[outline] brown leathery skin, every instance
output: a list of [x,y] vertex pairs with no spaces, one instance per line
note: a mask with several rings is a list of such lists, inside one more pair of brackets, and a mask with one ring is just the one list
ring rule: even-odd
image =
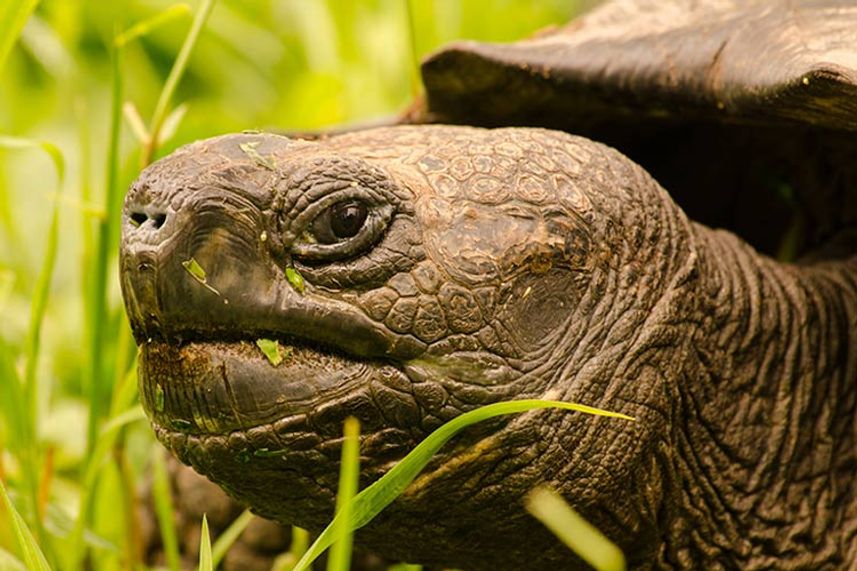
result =
[[[357,542],[391,558],[474,569],[505,568],[551,569],[580,563],[521,508],[521,499],[535,484],[550,483],[625,550],[633,568],[843,568],[856,557],[854,496],[857,303],[856,259],[783,266],[759,255],[732,235],[691,223],[647,173],[616,151],[586,139],[544,130],[425,126],[371,130],[308,143],[271,135],[231,135],[191,144],[144,171],[127,196],[121,265],[126,306],[141,349],[141,393],[159,439],[181,458],[264,516],[318,530],[332,514],[342,420],[351,414],[362,420],[362,486],[375,479],[441,422],[483,404],[511,398],[548,397],[599,406],[633,415],[636,423],[559,412],[537,411],[471,429],[440,453],[404,495],[357,535]],[[356,201],[369,207],[368,233],[342,242],[333,259],[313,244],[312,223],[338,201]],[[292,356],[275,368],[251,344],[258,337],[276,338],[293,348]],[[291,264],[307,283],[303,294],[289,284],[283,269]],[[203,285],[180,265],[192,257],[207,273]],[[139,227],[129,222],[139,211],[149,217]]]

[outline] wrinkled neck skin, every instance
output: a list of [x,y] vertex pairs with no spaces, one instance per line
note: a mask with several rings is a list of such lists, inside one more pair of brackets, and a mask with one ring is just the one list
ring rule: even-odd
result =
[[663,514],[667,541],[657,559],[660,568],[699,568],[717,561],[743,569],[843,567],[857,558],[855,483],[855,403],[857,388],[857,257],[808,265],[783,265],[761,256],[733,235],[694,225],[689,237],[697,258],[697,279],[685,287],[699,309],[689,314],[698,318],[684,353],[682,370],[671,381],[676,398],[669,464],[674,471],[671,494],[675,503]]
[[[655,185],[642,176],[633,186],[641,191],[633,207],[644,212],[621,212],[622,200],[606,205],[613,220],[630,220],[612,240],[616,262],[593,272],[587,294],[582,297],[561,346],[571,348],[545,396],[598,404],[634,415],[638,421],[631,427],[616,422],[593,424],[581,435],[569,420],[561,419],[541,461],[542,473],[576,502],[574,506],[622,545],[634,569],[707,569],[717,564],[740,569],[844,567],[857,558],[857,503],[854,474],[857,457],[857,256],[808,264],[783,265],[760,255],[734,235],[690,222],[665,193],[644,189]],[[554,446],[591,460],[564,465]]]

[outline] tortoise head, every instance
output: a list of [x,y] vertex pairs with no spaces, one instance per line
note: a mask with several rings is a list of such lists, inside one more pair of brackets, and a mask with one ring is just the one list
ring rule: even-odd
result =
[[[667,368],[671,354],[654,348],[680,342],[665,324],[676,309],[669,290],[688,275],[687,222],[659,187],[640,169],[614,151],[585,139],[541,130],[403,127],[348,134],[313,143],[264,134],[228,135],[188,145],[145,170],[126,196],[120,266],[124,298],[140,352],[141,400],[160,440],[182,459],[262,515],[318,530],[333,511],[343,419],[352,415],[361,421],[362,484],[375,480],[435,428],[463,412],[495,401],[539,397],[576,401],[637,416],[637,423],[558,412],[535,412],[470,429],[448,446],[397,502],[358,535],[358,540],[395,558],[478,567],[492,560],[526,562],[533,552],[558,562],[569,556],[523,510],[521,500],[535,485],[548,482],[576,501],[575,505],[631,552],[655,532],[660,481],[652,450],[660,445],[670,398],[655,371],[660,357]],[[273,340],[267,357],[255,342]]]

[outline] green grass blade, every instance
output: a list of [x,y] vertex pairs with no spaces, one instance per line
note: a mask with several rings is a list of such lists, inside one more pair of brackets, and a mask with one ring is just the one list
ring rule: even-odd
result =
[[12,1],[6,1],[0,4],[0,70],[1,72],[7,58],[25,25],[28,19],[38,4],[38,0],[14,0]]
[[620,549],[597,529],[572,509],[556,491],[546,488],[535,488],[526,498],[526,509],[540,521],[566,545],[597,571],[624,571],[626,567],[624,555]]
[[12,349],[0,338],[0,399],[0,420],[4,423],[11,451],[17,456],[21,455],[23,451],[34,448],[33,438],[30,432],[31,425],[26,417],[25,398],[22,385],[15,364],[15,359]]
[[181,571],[181,567],[178,537],[175,525],[172,497],[164,460],[164,452],[160,448],[155,452],[153,464],[153,493],[157,519],[160,527],[167,565],[170,571]]
[[93,503],[98,479],[104,466],[110,460],[110,453],[113,449],[122,428],[132,423],[146,418],[139,404],[132,405],[134,393],[130,391],[136,388],[136,366],[134,366],[123,381],[121,388],[114,393],[114,401],[111,410],[121,411],[121,407],[126,407],[126,411],[113,414],[111,420],[105,423],[100,432],[93,452],[86,461],[81,484],[80,513],[75,521],[69,545],[71,550],[68,568],[75,569],[80,567],[85,547],[86,528],[91,522]]
[[[111,417],[115,417],[132,407],[137,399],[137,368],[138,364],[135,356],[132,362],[130,368],[121,379],[116,383],[110,408],[110,413]],[[106,427],[101,433],[106,432]]]
[[245,510],[242,514],[237,517],[218,537],[214,544],[212,551],[212,564],[216,569],[229,549],[243,532],[252,520],[254,516],[249,510]]
[[26,346],[26,358],[24,382],[28,418],[32,421],[33,427],[37,426],[37,397],[36,374],[40,345],[42,324],[47,305],[49,291],[55,265],[57,253],[59,228],[59,194],[62,190],[65,173],[65,162],[59,149],[51,143],[0,135],[0,147],[14,149],[42,149],[50,158],[57,174],[57,196],[53,201],[47,239],[47,247],[33,294]]
[[352,533],[348,525],[351,520],[353,505],[353,499],[358,492],[359,470],[359,436],[360,428],[359,421],[353,417],[348,417],[344,424],[344,438],[342,447],[340,475],[337,494],[336,511],[339,523],[335,535],[338,539],[332,546],[330,556],[327,567],[327,571],[348,571],[350,567],[352,544]]
[[190,13],[191,9],[189,4],[181,3],[170,6],[153,16],[134,24],[129,28],[116,36],[113,43],[118,47],[123,47],[129,43],[152,32],[155,29],[165,24],[184,17]]
[[294,555],[297,562],[306,552],[309,546],[310,535],[307,530],[293,525],[291,529],[292,533],[292,539],[290,547],[290,553]]
[[420,61],[417,44],[417,31],[414,0],[406,0],[405,7],[408,23],[407,29],[409,38],[410,62],[410,76],[412,96],[417,99],[422,93],[422,85]]
[[[127,425],[135,422],[147,420],[147,418],[141,406],[138,404],[127,410],[119,414],[104,424],[102,430],[102,434],[105,435],[110,432],[117,431],[121,428]],[[112,441],[106,441],[109,442],[112,444]]]
[[12,292],[15,280],[15,274],[10,270],[4,269],[0,269],[0,313],[2,313],[8,302]]
[[206,515],[204,513],[202,522],[200,540],[199,560],[198,571],[214,571],[211,542],[208,523]]
[[106,391],[102,358],[109,320],[107,314],[108,270],[115,243],[118,236],[119,206],[122,194],[118,187],[122,97],[121,50],[115,47],[111,52],[112,75],[111,92],[111,110],[109,128],[105,190],[105,214],[98,225],[93,262],[91,288],[88,299],[88,330],[90,334],[86,367],[86,377],[90,410],[87,428],[87,462],[94,449],[103,412]]
[[183,75],[188,63],[190,55],[198,39],[199,35],[213,8],[215,0],[204,0],[194,18],[187,36],[173,65],[158,99],[149,128],[150,144],[144,149],[143,164],[146,165],[152,162],[156,150],[156,146],[161,139],[160,133],[167,115],[168,107],[180,80]]
[[177,106],[165,119],[159,134],[159,138],[155,144],[159,147],[171,139],[176,133],[182,121],[188,110],[188,105],[184,103]]
[[0,431],[6,438],[10,450],[17,458],[20,463],[22,475],[22,485],[26,492],[29,503],[33,506],[35,529],[40,538],[45,537],[43,526],[37,514],[40,490],[40,475],[38,453],[38,448],[35,440],[33,420],[27,414],[27,397],[15,364],[15,356],[11,348],[0,337],[0,420],[5,426],[5,431]]
[[54,145],[48,142],[10,136],[0,135],[0,147],[23,150],[28,149],[41,149],[48,155],[54,164],[54,166],[60,180],[64,179],[65,169],[65,163],[61,151]]
[[50,571],[50,567],[38,544],[21,516],[15,508],[10,499],[6,489],[2,482],[0,482],[0,494],[6,509],[10,516],[13,529],[21,551],[23,555],[26,568],[30,571]]
[[89,105],[85,98],[79,98],[74,107],[78,139],[79,188],[79,199],[81,204],[79,221],[81,233],[80,285],[85,315],[83,321],[81,334],[84,341],[84,349],[80,351],[83,369],[82,381],[86,382],[92,378],[89,372],[87,345],[93,337],[93,328],[95,324],[90,321],[91,298],[88,293],[92,291],[92,276],[90,271],[93,266],[93,254],[95,250],[95,220],[104,214],[96,215],[86,205],[92,206],[92,148]]
[[[461,430],[473,424],[498,416],[524,412],[536,409],[555,408],[608,417],[618,418],[634,421],[633,417],[580,404],[543,400],[520,400],[492,404],[464,413],[441,426],[424,440],[386,474],[357,495],[353,501],[351,520],[348,527],[353,531],[365,525],[404,491],[440,448]],[[341,525],[338,514],[319,536],[296,566],[294,571],[305,571],[314,560],[337,539],[336,532]]]
[[147,145],[150,137],[146,126],[135,104],[130,101],[126,101],[123,105],[123,114],[126,120],[127,125],[130,127],[132,133],[141,145]]

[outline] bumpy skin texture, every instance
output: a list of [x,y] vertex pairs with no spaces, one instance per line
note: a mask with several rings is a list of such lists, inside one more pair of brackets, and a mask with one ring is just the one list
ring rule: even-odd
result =
[[[635,416],[637,423],[550,411],[533,412],[470,430],[445,449],[401,498],[356,536],[358,542],[391,558],[475,569],[502,568],[553,569],[581,564],[521,508],[524,495],[537,484],[550,484],[624,549],[633,568],[843,568],[857,558],[857,501],[854,482],[857,375],[857,258],[783,266],[754,252],[735,236],[691,223],[648,173],[614,150],[586,139],[540,129],[483,129],[423,126],[370,130],[312,143],[261,134],[231,135],[191,144],[145,170],[126,197],[121,257],[123,292],[141,354],[141,395],[157,435],[176,455],[264,516],[318,530],[332,513],[342,419],[352,414],[361,420],[362,486],[378,477],[440,423],[482,404],[515,398],[548,397],[608,408]],[[328,246],[318,244],[319,226],[336,203],[357,201],[369,208],[368,220],[356,237]],[[286,362],[274,368],[251,343],[258,337],[278,338],[293,350]],[[306,281],[302,294],[288,282],[284,268],[294,266]],[[193,258],[206,272],[204,285],[181,265]]]

